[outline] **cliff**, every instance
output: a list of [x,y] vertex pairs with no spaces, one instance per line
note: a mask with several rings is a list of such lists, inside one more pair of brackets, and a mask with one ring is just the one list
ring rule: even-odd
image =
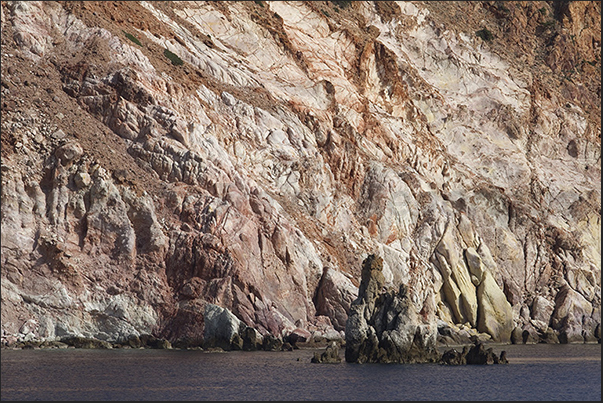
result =
[[556,337],[560,342],[600,341],[601,303],[601,2],[347,2],[1,2],[1,12],[1,146],[1,286],[2,346],[22,341],[85,337],[111,342],[147,334],[175,343],[202,344],[207,304],[222,308],[263,336],[311,335],[315,338],[343,339],[350,308],[358,295],[364,258],[379,255],[383,289],[405,289],[405,298],[441,344],[476,338],[506,342]]

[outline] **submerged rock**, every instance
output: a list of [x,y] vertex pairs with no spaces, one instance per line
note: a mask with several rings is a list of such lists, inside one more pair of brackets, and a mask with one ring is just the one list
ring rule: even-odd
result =
[[451,365],[476,365],[499,364],[509,364],[506,355],[506,351],[502,351],[498,357],[494,352],[492,348],[486,348],[482,342],[476,340],[471,348],[464,346],[461,352],[452,349],[445,351],[440,360],[440,364]]

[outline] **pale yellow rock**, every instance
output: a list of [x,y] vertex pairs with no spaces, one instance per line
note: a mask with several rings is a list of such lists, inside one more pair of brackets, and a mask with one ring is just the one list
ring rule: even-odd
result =
[[467,262],[469,270],[472,276],[474,276],[476,280],[475,286],[479,286],[483,281],[485,277],[485,272],[486,270],[482,262],[481,258],[477,252],[473,247],[470,247],[465,250],[465,258]]
[[514,325],[512,308],[503,292],[498,286],[495,280],[489,272],[485,272],[484,279],[477,289],[477,296],[479,305],[478,314],[477,330],[481,332],[488,333],[496,341],[509,341]]
[[[453,312],[456,311],[460,314],[459,321],[463,322],[467,321],[475,326],[477,322],[478,308],[478,304],[475,287],[471,280],[470,274],[464,262],[461,258],[461,252],[454,234],[455,230],[453,226],[449,225],[444,235],[436,248],[436,252],[438,255],[438,261],[441,263],[440,270],[444,269],[448,277],[450,283],[454,283],[454,286],[450,286],[451,290],[456,287],[461,294],[454,299],[454,304],[458,304],[457,308],[453,308]],[[446,266],[441,262],[446,261]],[[453,293],[450,297],[454,297]],[[443,277],[446,275],[442,273]]]

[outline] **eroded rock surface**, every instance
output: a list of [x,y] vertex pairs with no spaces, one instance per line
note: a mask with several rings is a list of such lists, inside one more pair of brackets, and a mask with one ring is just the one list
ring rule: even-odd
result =
[[492,347],[486,348],[482,342],[475,341],[472,347],[464,346],[461,353],[454,349],[446,350],[442,355],[439,363],[446,365],[478,365],[501,364],[509,364],[505,350],[501,351],[500,355],[495,354]]
[[[115,342],[145,336],[171,342],[175,346],[200,346],[204,343],[206,306],[226,309],[270,348],[294,334],[310,340],[343,340],[349,317],[369,319],[352,304],[360,294],[380,295],[386,306],[403,306],[425,328],[396,330],[405,336],[417,334],[417,343],[466,343],[473,336],[485,342],[599,342],[601,316],[600,2],[1,2],[2,51],[1,315],[2,347],[25,341],[58,341],[64,336]],[[377,254],[383,259],[375,289],[360,290],[361,268],[366,256]],[[390,342],[394,345],[412,345],[414,337]],[[492,38],[475,33],[487,29]]]
[[316,351],[311,359],[311,363],[324,363],[333,364],[340,363],[342,360],[340,356],[340,348],[336,341],[331,341],[327,346],[323,352],[320,353]]
[[375,255],[369,255],[363,263],[362,276],[358,297],[352,304],[346,327],[345,358],[347,362],[360,363],[409,363],[436,362],[441,358],[436,348],[436,340],[437,330],[434,313],[420,312],[405,284],[401,284],[398,290],[384,290],[383,259]]

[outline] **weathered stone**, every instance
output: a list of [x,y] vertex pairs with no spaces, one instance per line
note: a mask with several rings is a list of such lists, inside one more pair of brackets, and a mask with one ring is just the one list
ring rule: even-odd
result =
[[444,280],[444,288],[446,300],[453,309],[452,310],[455,315],[456,323],[463,323],[468,322],[473,326],[477,325],[478,302],[476,294],[476,287],[471,279],[469,271],[464,262],[453,231],[453,227],[449,226],[440,241],[434,254],[441,273]]
[[315,300],[317,314],[328,316],[331,320],[335,329],[340,330],[345,330],[345,326],[352,301],[356,299],[358,293],[358,289],[343,273],[326,266],[323,270],[323,274],[317,288]]
[[172,348],[172,344],[167,340],[163,339],[156,339],[151,345],[152,348],[157,349],[170,349]]
[[440,360],[440,364],[453,365],[476,365],[499,364],[508,364],[508,360],[506,356],[506,351],[502,350],[498,357],[493,351],[493,348],[485,348],[484,344],[476,339],[471,347],[464,346],[461,352],[451,349],[444,352]]
[[560,343],[584,343],[583,327],[582,326],[586,319],[591,317],[593,310],[592,306],[582,295],[575,291],[568,285],[564,285],[559,291],[555,298],[555,310],[551,318],[551,327],[558,332]]
[[262,348],[263,342],[263,338],[256,329],[249,327],[245,327],[241,333],[242,333],[241,337],[243,341],[242,349],[246,351],[255,351]]
[[311,360],[312,363],[330,363],[328,364],[336,363],[340,363],[342,360],[339,353],[340,349],[339,345],[335,342],[330,342],[322,353],[315,352]]
[[110,349],[113,347],[109,342],[93,338],[89,338],[76,336],[67,336],[60,339],[61,342],[73,347],[85,349]]
[[74,177],[74,182],[77,188],[80,189],[87,187],[91,184],[91,179],[90,175],[86,172],[78,172]]
[[243,348],[243,340],[239,334],[242,323],[238,318],[227,309],[208,303],[205,307],[204,319],[205,323],[204,332],[204,344],[203,348],[219,347],[225,351],[232,350],[239,350]]
[[538,340],[537,336],[532,335],[529,330],[520,328],[522,327],[516,326],[511,334],[511,344],[521,344],[536,343]]
[[536,296],[533,301],[531,305],[531,317],[536,320],[542,321],[548,324],[550,323],[551,317],[555,308],[555,306],[552,302],[541,296]]
[[539,331],[539,342],[541,343],[552,344],[558,344],[560,341],[558,335],[555,331],[555,330],[549,327],[548,327],[543,331]]
[[372,254],[363,261],[361,282],[358,297],[352,304],[346,327],[346,343],[345,358],[347,362],[363,363],[368,362],[378,362],[385,363],[394,362],[401,363],[434,362],[440,358],[435,346],[437,329],[434,323],[430,323],[421,318],[417,308],[411,303],[407,287],[401,283],[398,291],[383,291],[382,258]]
[[501,352],[500,356],[495,355],[492,348],[485,348],[484,344],[480,342],[476,342],[469,350],[465,358],[468,365],[474,365],[497,364],[501,363],[505,364],[509,362],[506,357],[506,352],[504,351]]
[[265,336],[263,340],[262,349],[266,351],[282,351],[283,345],[283,341],[281,338],[273,336],[274,335],[267,335],[269,336]]
[[310,341],[312,334],[308,331],[301,328],[297,328],[291,332],[287,337],[287,341],[293,346],[295,347],[298,343],[304,343]]
[[492,336],[494,341],[509,342],[513,326],[513,318],[512,309],[504,294],[495,281],[490,272],[485,272],[482,283],[477,287],[478,309],[478,316],[477,329],[481,332],[487,333]]
[[52,138],[57,139],[55,140],[60,140],[66,137],[67,135],[63,130],[59,129],[52,134]]
[[461,352],[459,352],[454,349],[447,350],[443,353],[441,358],[440,363],[448,365],[466,365],[467,363],[466,357],[468,353],[469,349],[467,346],[464,346]]
[[63,165],[65,165],[79,157],[83,154],[83,150],[81,146],[77,143],[70,142],[60,147],[56,151],[56,155],[59,159]]

